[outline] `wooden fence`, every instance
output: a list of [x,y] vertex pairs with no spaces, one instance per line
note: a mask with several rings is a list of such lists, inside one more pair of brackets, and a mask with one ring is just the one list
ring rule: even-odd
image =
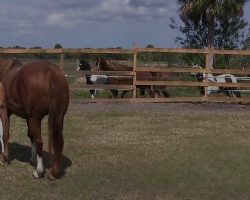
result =
[[[223,73],[237,74],[246,77],[250,74],[250,69],[212,69],[208,68],[209,57],[211,54],[218,55],[237,55],[244,56],[242,55],[250,56],[250,50],[223,50],[201,49],[189,49],[167,48],[139,48],[135,47],[129,50],[119,49],[43,49],[12,49],[0,48],[0,54],[61,54],[60,65],[63,70],[64,66],[64,55],[67,54],[130,54],[133,58],[133,71],[87,71],[79,73],[80,75],[91,74],[113,76],[129,76],[133,77],[133,85],[88,85],[78,88],[69,88],[72,90],[95,89],[113,89],[132,90],[133,93],[132,98],[116,99],[89,99],[79,100],[77,101],[94,102],[235,102],[250,103],[250,97],[233,98],[209,96],[207,87],[212,86],[238,88],[242,89],[242,90],[250,88],[250,83],[223,83],[209,82],[207,75],[209,73],[218,73],[225,74]],[[138,66],[137,61],[138,53],[148,53],[146,52],[157,53],[181,53],[204,54],[206,62],[204,69],[181,67],[170,68],[156,67],[146,67]],[[148,85],[155,86],[162,85],[180,87],[182,86],[187,87],[197,87],[201,86],[205,88],[205,96],[189,97],[181,97],[159,98],[136,98],[137,94],[136,85]],[[141,71],[154,72],[177,73],[205,73],[206,75],[203,82],[194,81],[166,80],[141,81],[136,79],[136,74]]]

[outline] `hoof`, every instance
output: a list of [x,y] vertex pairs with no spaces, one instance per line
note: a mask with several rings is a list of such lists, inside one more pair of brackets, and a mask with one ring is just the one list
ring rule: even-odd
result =
[[45,173],[45,171],[41,172],[39,172],[37,170],[33,171],[33,174],[32,174],[35,179],[39,179],[44,177]]
[[1,160],[0,163],[1,166],[8,166],[9,164],[9,162],[4,160]]
[[53,181],[55,181],[57,178],[51,173],[49,173],[48,176],[48,180]]

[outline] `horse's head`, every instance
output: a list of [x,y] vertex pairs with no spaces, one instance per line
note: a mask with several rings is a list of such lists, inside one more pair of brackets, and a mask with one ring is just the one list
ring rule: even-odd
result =
[[80,71],[81,70],[86,71],[91,70],[91,67],[89,63],[82,59],[80,60],[77,59],[77,69],[75,70]]

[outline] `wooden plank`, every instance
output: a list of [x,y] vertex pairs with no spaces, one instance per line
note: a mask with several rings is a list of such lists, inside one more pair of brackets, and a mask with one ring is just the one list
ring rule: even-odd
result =
[[52,48],[42,49],[24,49],[4,48],[0,48],[0,53],[5,54],[3,53],[14,54],[30,54],[39,53],[58,54],[62,53],[69,54],[82,54],[86,53],[91,54],[134,54],[134,52],[139,52],[137,53],[144,52],[166,53],[188,53],[203,54],[210,53],[208,54],[229,55],[245,55],[250,56],[250,50],[233,50],[203,49],[194,49],[172,48],[136,48],[132,50],[130,49],[91,49],[85,48],[87,49],[81,48],[68,48],[56,49]]
[[[135,73],[137,66],[137,53],[138,52],[134,51],[133,58],[133,70],[134,74],[133,79],[133,85],[136,89],[136,71]],[[133,90],[133,98],[135,99],[137,95],[137,90],[135,90],[137,89]],[[133,50],[135,50],[136,46],[136,44],[133,45]]]
[[149,86],[153,85],[168,86],[198,86],[196,87],[201,86],[206,86],[206,84],[202,82],[198,82],[186,81],[138,81],[137,79],[136,84],[137,85],[145,85]]
[[60,57],[60,68],[63,69],[64,69],[64,54],[61,54]]
[[132,99],[130,98],[96,98],[92,99],[90,98],[76,99],[72,99],[71,97],[70,102],[77,103],[127,103],[132,102]]
[[211,49],[207,49],[206,52],[207,53],[215,54],[220,55],[236,55],[241,56],[239,55],[243,56],[242,55],[250,56],[250,50],[225,50]]
[[193,49],[175,48],[136,48],[135,51],[140,52],[146,52],[163,53],[186,53],[203,54],[215,54],[222,55],[246,55],[250,56],[250,50],[227,50],[209,49]]
[[92,99],[88,98],[80,99],[70,99],[71,102],[88,103],[168,103],[187,102],[204,102],[204,98],[202,97],[174,97],[172,98],[117,98],[108,98],[110,99],[104,98],[98,98]]
[[204,49],[192,49],[176,48],[135,48],[135,51],[139,53],[145,52],[164,53],[189,53],[202,54],[206,53],[206,50]]
[[171,73],[200,73],[223,74],[227,74],[227,73],[231,74],[246,75],[250,74],[250,70],[236,69],[207,69],[191,68],[183,67],[185,68],[180,67],[176,68],[160,67],[137,67],[136,70],[136,72],[154,72]]
[[134,99],[133,103],[170,103],[191,102],[204,102],[204,98],[202,97],[171,97],[169,98],[138,98]]
[[171,73],[202,73],[207,71],[205,69],[193,68],[189,67],[191,68],[175,68],[159,67],[137,67],[136,70],[136,72],[154,72]]
[[172,97],[170,98],[98,98],[92,99],[88,98],[80,99],[75,99],[71,98],[70,101],[76,103],[181,103],[185,102],[189,103],[206,102],[212,102],[231,103],[240,103],[244,104],[246,103],[250,103],[250,98],[236,98],[216,97],[206,97],[208,98],[200,97]]
[[229,103],[250,103],[250,98],[241,98],[225,97],[208,97],[207,100],[209,102],[214,102]]
[[134,52],[133,50],[119,49],[84,49],[78,48],[72,49],[74,48],[53,49],[22,49],[4,48],[0,48],[0,53],[17,54],[28,54],[41,53],[45,53],[52,54],[50,53],[57,54],[62,54],[60,53],[69,54],[82,54],[86,53],[91,54],[133,54]]
[[236,69],[210,69],[206,70],[207,73],[211,73],[212,74],[216,73],[221,74],[233,74],[244,75],[248,75],[250,74],[250,70]]
[[5,48],[0,48],[0,54],[37,54],[35,53],[44,54],[59,54],[63,53],[63,49],[21,49]]
[[77,48],[79,49],[73,48],[64,48],[63,51],[63,53],[68,54],[133,54],[134,52],[133,50],[121,49],[91,49],[85,48],[87,49],[81,48]]
[[205,86],[203,87],[210,86],[227,87],[240,87],[246,88],[250,87],[250,83],[236,83],[238,84],[232,83],[226,83],[208,82],[209,83],[201,82],[183,81],[136,81],[136,85],[149,85],[170,86]]
[[131,90],[135,89],[135,86],[129,85],[113,85],[97,84],[92,84],[88,85],[84,85],[81,87],[70,87],[70,90],[74,91],[75,90],[91,90],[89,89],[98,90],[110,90],[110,89]]
[[[211,69],[213,66],[213,55],[209,53],[210,54],[206,53],[208,54],[205,54],[205,70]],[[207,101],[208,95],[208,88],[206,85],[204,88],[204,97]],[[208,73],[205,73],[205,77],[202,78],[204,79],[203,82],[205,82],[207,85],[208,83]]]
[[[81,76],[88,75],[100,75],[115,76],[131,76],[135,75],[135,72],[131,71],[76,71],[73,75],[77,74],[80,74]],[[71,75],[73,74],[72,73],[70,74],[67,75]]]

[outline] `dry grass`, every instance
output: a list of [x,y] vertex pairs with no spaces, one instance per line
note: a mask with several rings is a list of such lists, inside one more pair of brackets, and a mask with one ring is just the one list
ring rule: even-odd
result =
[[[0,168],[1,185],[0,190],[2,199],[120,199],[124,200],[145,199],[195,200],[206,199],[250,199],[250,193],[249,189],[250,183],[250,130],[250,107],[241,105],[219,104],[71,104],[66,119],[64,132],[65,144],[63,163],[65,173],[58,181],[50,182],[45,178],[41,180],[34,180],[31,175],[33,168],[28,162],[30,156],[29,141],[26,135],[25,121],[15,117],[12,118],[11,156],[12,163],[7,168]],[[44,120],[43,128],[45,155],[47,161],[46,124]]]

